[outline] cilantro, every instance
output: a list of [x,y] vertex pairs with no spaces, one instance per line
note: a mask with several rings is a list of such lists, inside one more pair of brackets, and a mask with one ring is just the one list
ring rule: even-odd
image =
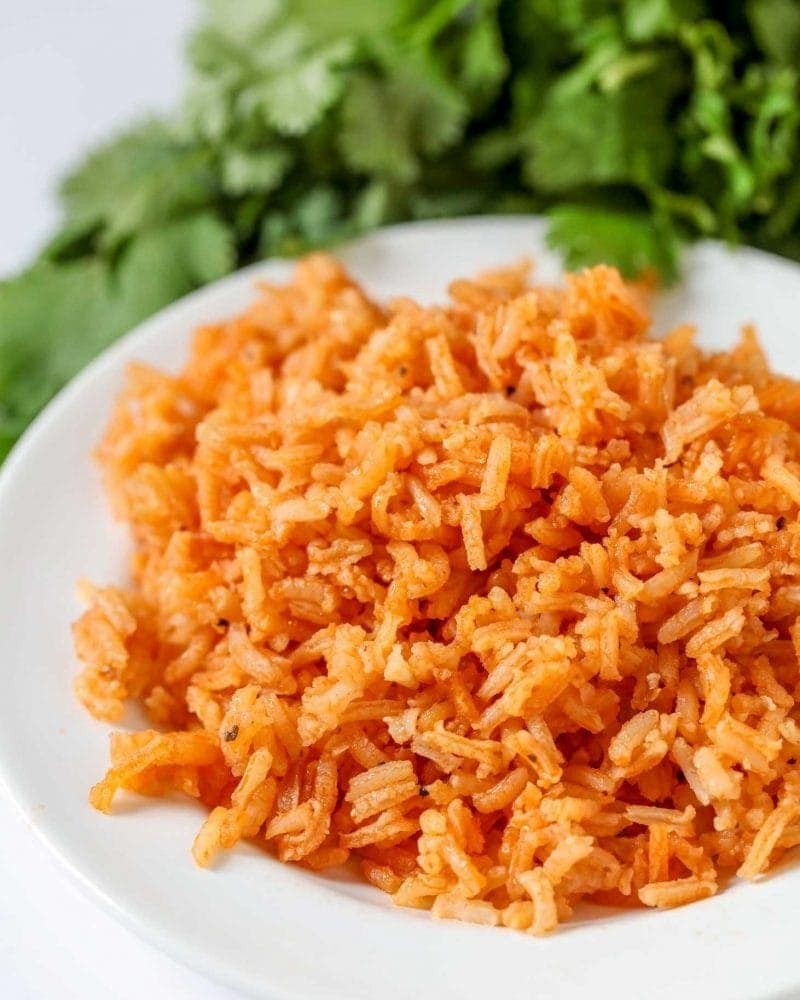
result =
[[388,222],[468,213],[545,211],[550,220],[549,238],[571,268],[606,260],[630,275],[653,269],[668,281],[677,275],[680,241],[702,235],[744,240],[800,259],[800,184],[795,167],[800,155],[800,0],[752,0],[726,5],[704,0],[381,0],[204,0],[202,21],[187,45],[187,81],[184,99],[168,120],[145,120],[91,152],[61,184],[62,222],[35,262],[15,278],[0,282],[0,459],[48,398],[103,347],[143,318],[186,292],[263,255],[292,254],[335,243]]
[[407,184],[417,181],[424,168],[425,154],[435,155],[460,139],[467,117],[467,108],[459,93],[431,73],[419,73],[413,65],[405,65],[398,56],[398,66],[384,80],[364,74],[354,79],[343,102],[339,148],[346,163],[354,171],[375,176],[385,176]]
[[523,160],[523,174],[532,187],[550,193],[558,193],[595,185],[624,184],[638,185],[663,181],[673,161],[675,149],[674,139],[665,115],[664,98],[670,94],[647,84],[633,84],[610,92],[590,91],[574,94],[556,89],[549,94],[531,130],[529,155]]
[[625,276],[634,277],[649,269],[655,269],[667,280],[673,279],[677,271],[677,233],[651,212],[576,205],[560,205],[550,213],[551,224],[548,241],[563,251],[566,265],[572,270],[613,259]]
[[800,5],[794,0],[749,0],[746,6],[748,18],[752,27],[755,42],[766,56],[777,63],[787,65],[796,65],[800,52]]
[[222,276],[234,267],[235,255],[230,231],[211,215],[203,213],[148,231],[131,241],[114,266],[96,255],[61,264],[46,260],[39,261],[13,281],[0,283],[0,456],[54,393],[108,344],[152,313],[201,284]]
[[291,156],[287,150],[279,145],[257,150],[247,150],[232,146],[223,153],[221,168],[221,183],[225,192],[234,197],[249,192],[269,192],[277,188],[291,164]]
[[101,245],[110,247],[150,226],[187,211],[204,207],[214,200],[219,186],[211,150],[181,141],[170,127],[160,122],[148,122],[93,152],[78,169],[64,179],[61,192],[67,226],[85,225],[98,228]]

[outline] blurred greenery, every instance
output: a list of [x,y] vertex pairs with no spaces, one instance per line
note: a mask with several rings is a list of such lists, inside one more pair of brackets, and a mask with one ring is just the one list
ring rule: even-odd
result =
[[800,140],[800,0],[616,0],[274,0],[208,0],[187,47],[188,76],[184,101],[169,119],[140,123],[89,155],[61,184],[62,224],[36,261],[21,275],[0,283],[0,458],[48,398],[101,348],[148,314],[197,286],[261,256],[291,254],[331,245],[385,223],[455,214],[538,211],[552,215],[550,238],[573,268],[606,260],[630,275],[649,269],[672,281],[678,272],[681,241],[701,235],[721,236],[800,258],[800,175],[795,168]]

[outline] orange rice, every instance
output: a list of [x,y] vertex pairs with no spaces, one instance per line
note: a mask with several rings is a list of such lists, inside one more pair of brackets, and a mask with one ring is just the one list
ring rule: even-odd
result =
[[727,872],[753,879],[800,841],[800,627],[800,384],[771,374],[751,330],[731,353],[708,356],[695,347],[690,326],[649,341],[642,295],[605,266],[567,277],[564,289],[529,286],[524,265],[451,285],[449,306],[427,308],[405,298],[379,307],[327,256],[300,261],[290,285],[264,287],[243,316],[198,330],[187,366],[177,377],[134,365],[99,451],[108,489],[135,542],[131,589],[82,585],[88,609],[74,627],[81,701],[98,718],[117,722],[128,698],[143,704],[155,728],[112,736],[111,768],[90,797],[105,812],[119,789],[157,796],[180,790],[210,810],[192,848],[202,866],[245,837],[266,841],[280,859],[318,870],[356,860],[364,877],[405,906],[432,908],[433,915],[544,933],[566,918],[581,899],[623,906],[671,907],[713,895]]

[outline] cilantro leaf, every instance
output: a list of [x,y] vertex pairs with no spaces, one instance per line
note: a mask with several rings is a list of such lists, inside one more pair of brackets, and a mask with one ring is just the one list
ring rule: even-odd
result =
[[280,134],[287,136],[303,134],[318,122],[327,109],[338,100],[344,89],[344,77],[341,69],[352,54],[353,48],[348,39],[342,39],[311,51],[303,51],[299,39],[287,33],[285,48],[264,78],[255,83],[242,94],[241,107],[250,113],[254,111],[263,115],[265,122]]
[[794,0],[749,0],[746,6],[747,16],[752,28],[755,41],[763,53],[780,65],[796,66],[800,51],[800,5]]
[[268,192],[277,188],[291,165],[292,156],[288,149],[278,145],[256,150],[248,150],[233,146],[224,151],[221,170],[221,181],[223,189],[226,193],[235,196],[250,192]]
[[509,62],[504,49],[503,40],[497,20],[486,14],[471,24],[456,45],[455,68],[459,90],[467,96],[473,106],[481,110],[492,103],[508,73]]
[[623,21],[627,37],[636,42],[649,42],[659,38],[674,37],[682,26],[695,20],[702,16],[704,4],[698,0],[624,0],[623,13]]
[[46,261],[38,262],[17,278],[0,284],[0,437],[13,441],[48,399],[75,372],[88,362],[102,345],[103,332],[107,332],[109,341],[123,331],[107,324],[110,295],[109,277],[106,266],[95,258],[59,265]]
[[116,267],[97,256],[60,264],[42,259],[13,280],[0,283],[0,449],[9,446],[52,395],[103,348],[152,313],[185,293],[232,270],[236,258],[229,230],[210,213],[202,213],[146,232],[128,246]]
[[648,271],[654,271],[669,281],[676,277],[678,242],[676,233],[650,212],[633,210],[618,210],[601,207],[563,204],[549,213],[551,223],[548,236],[549,245],[563,253],[567,267],[575,269],[613,260],[622,273],[632,278]]
[[157,121],[149,121],[132,129],[91,153],[82,165],[65,178],[60,188],[69,227],[102,227],[101,243],[112,247],[137,231],[213,201],[219,186],[213,168],[211,150],[182,142],[167,124]]
[[343,99],[338,146],[345,163],[354,171],[391,178],[405,184],[415,181],[422,171],[424,158],[442,152],[461,138],[468,116],[468,104],[457,88],[448,82],[439,66],[426,60],[408,58],[400,51],[387,51],[383,53],[384,77],[363,73],[353,79]]
[[237,259],[231,230],[210,212],[203,212],[143,233],[125,250],[116,268],[116,294],[113,303],[115,325],[127,329],[175,299],[200,286],[223,276],[233,270]]
[[646,78],[607,92],[591,90],[575,94],[569,89],[554,87],[547,96],[540,112],[534,119],[529,136],[528,154],[523,163],[524,176],[532,187],[555,193],[590,185],[630,184],[640,186],[662,182],[673,164],[675,153],[675,137],[665,114],[672,89],[654,78]]

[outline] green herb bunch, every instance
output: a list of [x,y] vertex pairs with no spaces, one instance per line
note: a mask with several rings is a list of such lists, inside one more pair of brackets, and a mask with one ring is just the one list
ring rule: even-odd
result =
[[675,277],[681,240],[702,235],[745,241],[800,259],[800,99],[800,0],[725,2],[679,0],[206,0],[202,22],[187,44],[189,75],[185,99],[172,119],[143,122],[89,155],[62,183],[63,225],[28,270],[0,285],[0,458],[56,390],[109,342],[175,298],[252,260],[328,246],[381,225],[407,219],[491,212],[547,212],[551,240],[571,267],[609,260],[630,275],[652,268],[668,281]]

